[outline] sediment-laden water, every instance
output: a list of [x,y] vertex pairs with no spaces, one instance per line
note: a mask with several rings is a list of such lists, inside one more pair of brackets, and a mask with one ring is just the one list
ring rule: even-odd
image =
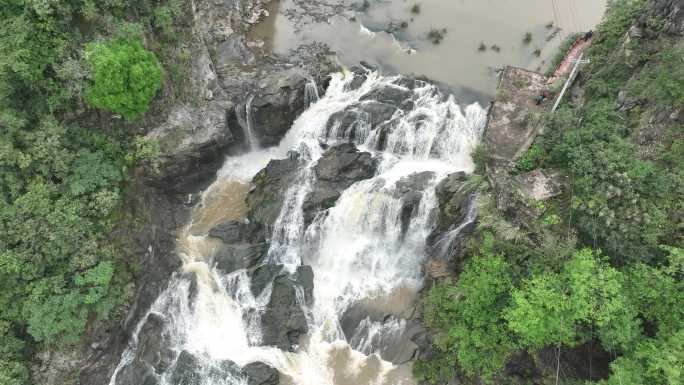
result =
[[[435,185],[453,171],[472,171],[471,152],[478,142],[485,123],[486,111],[477,104],[462,107],[452,96],[446,95],[429,83],[413,81],[409,88],[402,77],[383,77],[376,73],[367,73],[364,83],[352,86],[353,74],[333,74],[327,93],[317,100],[309,89],[312,104],[296,121],[278,148],[254,149],[243,155],[227,159],[214,184],[207,189],[189,224],[179,237],[177,246],[184,265],[149,310],[149,314],[162,320],[167,365],[149,375],[162,384],[176,384],[175,367],[183,364],[178,356],[191,354],[197,364],[193,369],[196,382],[204,385],[245,384],[247,380],[236,368],[252,362],[263,362],[279,370],[283,384],[315,385],[412,384],[410,364],[394,364],[390,361],[404,332],[416,296],[422,285],[421,265],[426,257],[425,242],[434,225],[436,204]],[[295,180],[285,193],[282,209],[270,232],[269,248],[261,263],[281,267],[287,274],[297,274],[301,265],[311,266],[313,273],[313,301],[306,301],[303,287],[297,290],[298,305],[304,308],[308,331],[292,352],[261,345],[263,333],[261,319],[270,298],[273,282],[255,296],[252,289],[250,273],[245,268],[225,275],[211,263],[218,241],[207,235],[208,230],[221,221],[244,218],[244,200],[252,177],[272,159],[287,157],[289,150],[300,154]],[[319,214],[307,226],[302,206],[306,196],[316,181],[314,167],[329,145],[351,142],[377,159],[377,170],[372,177],[353,184],[343,192],[333,207]],[[335,113],[372,102],[378,90],[394,90],[406,94],[407,107],[398,110],[378,130],[362,113],[352,125],[335,121]],[[110,382],[118,385],[140,349],[137,338],[146,319],[142,319]],[[399,188],[415,175],[422,175],[423,182],[417,184],[418,202],[407,223],[403,210],[405,198]],[[358,306],[369,311],[389,315],[381,319],[362,315],[354,330],[345,332],[340,320],[347,311]]]
[[[264,40],[264,49],[285,55],[300,44],[316,41],[326,43],[336,52],[342,62],[349,65],[364,61],[377,65],[387,72],[422,75],[450,86],[462,102],[477,100],[484,104],[494,93],[497,79],[495,71],[505,65],[544,71],[564,38],[574,33],[590,31],[601,20],[607,0],[389,0],[279,0],[271,3],[271,16],[257,26],[251,38]],[[431,30],[443,35],[436,45]]]

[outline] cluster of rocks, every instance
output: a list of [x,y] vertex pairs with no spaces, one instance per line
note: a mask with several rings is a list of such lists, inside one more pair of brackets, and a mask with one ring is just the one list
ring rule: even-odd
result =
[[199,357],[186,350],[177,352],[169,348],[169,335],[165,328],[165,320],[159,315],[151,313],[147,318],[139,333],[138,348],[135,356],[130,363],[122,368],[116,377],[116,385],[160,385],[162,374],[170,385],[192,385],[200,383],[203,378],[209,377],[219,380],[230,380],[244,379],[248,385],[278,385],[280,376],[277,370],[266,364],[259,362],[254,362],[241,367],[229,360],[208,364]]
[[[286,56],[264,53],[254,48],[247,36],[249,29],[267,15],[266,0],[222,1],[200,0],[194,2],[188,17],[191,33],[182,44],[190,53],[189,75],[181,90],[183,96],[160,102],[138,127],[139,132],[160,145],[160,155],[137,170],[135,192],[129,206],[145,220],[145,229],[134,236],[135,255],[140,258],[141,272],[132,290],[134,297],[124,322],[89,339],[88,346],[98,347],[85,350],[75,364],[80,367],[80,383],[96,385],[107,383],[135,327],[166,285],[171,274],[179,269],[181,263],[176,251],[177,231],[189,221],[190,209],[197,201],[197,193],[210,184],[226,156],[245,151],[245,107],[251,98],[252,130],[260,145],[267,146],[277,144],[295,119],[306,107],[305,88],[313,79],[322,95],[326,86],[327,75],[338,68],[326,46],[315,44],[302,47]],[[212,230],[212,236],[223,239],[223,245],[215,257],[216,265],[224,271],[256,266],[267,249],[262,230],[243,223],[225,223]],[[40,376],[47,383],[59,383],[60,374],[52,375],[59,361],[51,358]],[[137,371],[141,376],[129,383],[140,384],[145,376],[143,372]]]
[[192,35],[188,43],[191,53],[189,84],[183,89],[187,102],[181,101],[167,107],[155,120],[161,122],[147,130],[146,137],[157,141],[161,147],[161,155],[145,168],[147,181],[160,187],[180,193],[187,193],[202,190],[227,154],[245,151],[247,125],[246,108],[249,103],[253,135],[261,146],[276,145],[290,127],[292,121],[306,108],[305,89],[308,82],[315,81],[320,93],[324,92],[328,74],[338,68],[326,46],[315,44],[301,47],[288,56],[262,53],[251,45],[246,35],[250,28],[268,14],[265,0],[227,1],[219,2],[207,0],[194,1]]
[[[381,85],[362,96],[358,102],[352,104],[343,110],[333,114],[328,121],[326,129],[326,138],[352,141],[360,135],[362,131],[368,130],[373,131],[378,130],[377,150],[385,149],[387,135],[398,117],[410,111],[414,108],[415,89],[426,85],[425,81],[410,77],[402,77],[392,82]],[[358,89],[367,79],[368,74],[371,69],[360,66],[351,68],[355,79],[347,86],[351,89]]]
[[318,213],[333,207],[343,191],[358,181],[371,178],[375,173],[378,161],[367,152],[360,152],[353,144],[345,143],[329,148],[318,161],[314,168],[316,179],[315,185],[305,198],[303,206],[305,226],[311,223]]
[[559,174],[551,170],[534,170],[517,176],[515,170],[516,163],[530,147],[537,136],[543,129],[543,122],[540,118],[541,109],[533,101],[535,96],[546,87],[547,77],[537,73],[513,67],[507,67],[502,71],[499,91],[490,109],[484,140],[487,150],[486,175],[496,197],[496,208],[519,226],[527,226],[542,214],[539,203],[561,194],[563,181]]

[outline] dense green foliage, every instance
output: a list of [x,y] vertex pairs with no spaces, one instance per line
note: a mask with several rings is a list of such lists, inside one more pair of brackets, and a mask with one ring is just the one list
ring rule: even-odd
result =
[[[148,3],[113,0],[37,1],[5,0],[0,6],[0,166],[0,385],[24,385],[30,383],[27,361],[39,349],[47,347],[59,349],[78,343],[92,321],[111,317],[112,311],[123,299],[123,287],[131,279],[130,269],[124,261],[122,247],[112,233],[124,217],[122,206],[129,168],[141,158],[154,155],[154,145],[132,136],[118,120],[95,124],[96,116],[84,108],[85,96],[93,104],[131,118],[143,112],[159,87],[161,70],[155,56],[141,46],[142,33],[160,28],[170,35],[169,19],[178,16],[178,3],[161,3],[153,26],[153,11]],[[131,21],[139,22],[138,28],[131,28]]]
[[[469,375],[480,375],[488,380],[497,373],[514,350],[513,342],[503,324],[502,311],[507,302],[512,285],[512,276],[510,266],[501,256],[483,254],[472,259],[454,286],[448,283],[439,284],[432,289],[426,299],[426,321],[429,326],[446,330],[444,334],[434,344],[448,361],[458,361],[462,369]],[[440,362],[418,363],[417,374],[419,378],[430,380],[438,379],[434,372],[442,366]]]
[[[622,355],[610,365],[614,374],[604,384],[617,384],[621,377],[639,379],[635,384],[677,384],[684,379],[684,339],[684,284],[681,280],[684,249],[668,248],[668,262],[656,267],[637,263],[624,272],[608,265],[602,257],[588,249],[580,250],[557,271],[552,269],[533,273],[524,278],[509,265],[504,256],[493,256],[482,253],[472,258],[455,283],[443,282],[433,287],[424,301],[427,326],[445,331],[433,342],[440,355],[437,359],[418,363],[415,368],[417,378],[433,382],[453,377],[458,367],[466,376],[482,378],[487,384],[500,376],[505,364],[519,348],[534,353],[548,346],[572,347],[598,339],[604,348]],[[649,335],[646,324],[657,328],[654,336]]]
[[530,171],[536,168],[544,155],[542,148],[537,144],[533,144],[522,156],[517,162],[515,171],[520,172],[525,172]]
[[159,62],[155,56],[144,48],[138,39],[117,39],[103,43],[99,42],[89,44],[86,50],[86,58],[92,70],[93,83],[86,92],[86,100],[94,106],[120,114],[127,119],[134,119],[146,111],[152,98],[161,86],[161,72]]
[[[619,384],[664,385],[684,384],[684,126],[673,118],[684,102],[684,54],[680,38],[659,33],[664,22],[649,14],[648,0],[613,0],[586,56],[592,59],[580,78],[585,93],[583,104],[561,107],[555,114],[545,116],[546,131],[518,161],[514,173],[525,172],[540,167],[558,169],[568,177],[567,193],[548,202],[527,202],[540,216],[519,229],[489,203],[481,207],[479,228],[466,254],[470,259],[456,281],[438,283],[430,289],[425,300],[425,323],[439,334],[434,343],[437,357],[415,365],[416,376],[434,383],[457,376],[481,379],[485,383]],[[540,357],[583,348],[598,344],[610,359],[610,376],[605,379],[572,378],[573,373],[563,373]],[[514,378],[506,372],[506,363],[517,360],[523,351],[545,372]],[[642,20],[642,35],[625,40],[627,30],[638,19]],[[476,153],[480,165],[487,154]]]
[[549,272],[534,275],[523,283],[520,288],[513,291],[512,306],[504,312],[509,327],[519,338],[522,345],[528,348],[539,349],[550,344],[572,346],[585,342],[588,336],[587,327],[598,330],[599,336],[604,346],[611,348],[627,347],[634,338],[638,324],[634,317],[636,313],[623,293],[624,275],[613,268],[604,264],[587,248],[576,253],[574,257],[565,264],[559,273]]

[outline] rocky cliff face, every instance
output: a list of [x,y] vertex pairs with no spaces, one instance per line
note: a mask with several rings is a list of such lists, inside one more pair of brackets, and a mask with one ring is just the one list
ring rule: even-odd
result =
[[[188,44],[192,50],[190,82],[183,91],[185,100],[193,100],[165,107],[158,115],[148,119],[140,129],[161,145],[161,156],[146,165],[136,174],[136,187],[129,204],[131,210],[140,213],[146,223],[143,230],[133,235],[135,248],[132,253],[139,256],[141,268],[134,289],[135,295],[123,323],[96,332],[87,344],[63,366],[55,357],[46,356],[42,366],[37,368],[36,377],[48,384],[58,384],[64,377],[63,372],[80,368],[79,383],[97,385],[106,384],[134,327],[154,300],[165,287],[170,274],[180,267],[180,259],[176,253],[176,239],[179,229],[186,224],[198,193],[212,181],[226,154],[245,151],[245,109],[251,98],[254,133],[262,146],[277,144],[298,114],[305,109],[305,85],[312,80],[323,86],[326,74],[335,68],[322,46],[303,47],[288,57],[261,56],[252,49],[246,35],[247,31],[267,14],[264,0],[224,1],[199,0],[191,2],[193,29]],[[263,254],[265,246],[262,238],[251,236],[254,231],[249,229],[235,230],[242,225],[228,223],[214,229],[211,235],[223,239],[224,246],[216,256],[216,263],[223,269],[230,270],[253,265]],[[145,324],[145,348],[130,369],[130,381],[124,383],[137,384],[146,379],[146,370],[163,370],[165,353],[159,349],[163,336],[158,334],[161,327],[153,316]],[[273,375],[249,382],[259,384],[274,384]],[[193,382],[179,374],[178,384]]]
[[336,67],[324,47],[316,45],[301,48],[287,57],[256,53],[245,34],[268,13],[263,0],[233,1],[222,1],[192,1],[193,32],[189,44],[192,52],[190,83],[184,91],[185,99],[194,101],[170,106],[159,120],[163,123],[148,129],[147,137],[161,143],[162,156],[146,168],[148,181],[156,186],[182,193],[202,190],[226,154],[244,150],[247,126],[246,108],[249,104],[254,134],[261,146],[276,145],[288,129],[290,124],[305,108],[305,86],[310,80],[324,86],[325,76]]

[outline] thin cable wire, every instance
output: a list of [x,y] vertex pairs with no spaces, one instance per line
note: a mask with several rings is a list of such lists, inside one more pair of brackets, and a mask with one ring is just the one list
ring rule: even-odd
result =
[[578,20],[576,12],[575,4],[575,0],[569,0],[569,7],[572,23],[575,30],[574,32],[579,32],[581,31],[580,26],[577,21]]
[[556,0],[552,0],[552,5],[554,17],[554,21],[557,31],[558,29],[558,34],[557,34],[561,41],[563,40],[563,30],[561,26],[562,22],[562,21],[559,14],[560,13],[557,5]]

